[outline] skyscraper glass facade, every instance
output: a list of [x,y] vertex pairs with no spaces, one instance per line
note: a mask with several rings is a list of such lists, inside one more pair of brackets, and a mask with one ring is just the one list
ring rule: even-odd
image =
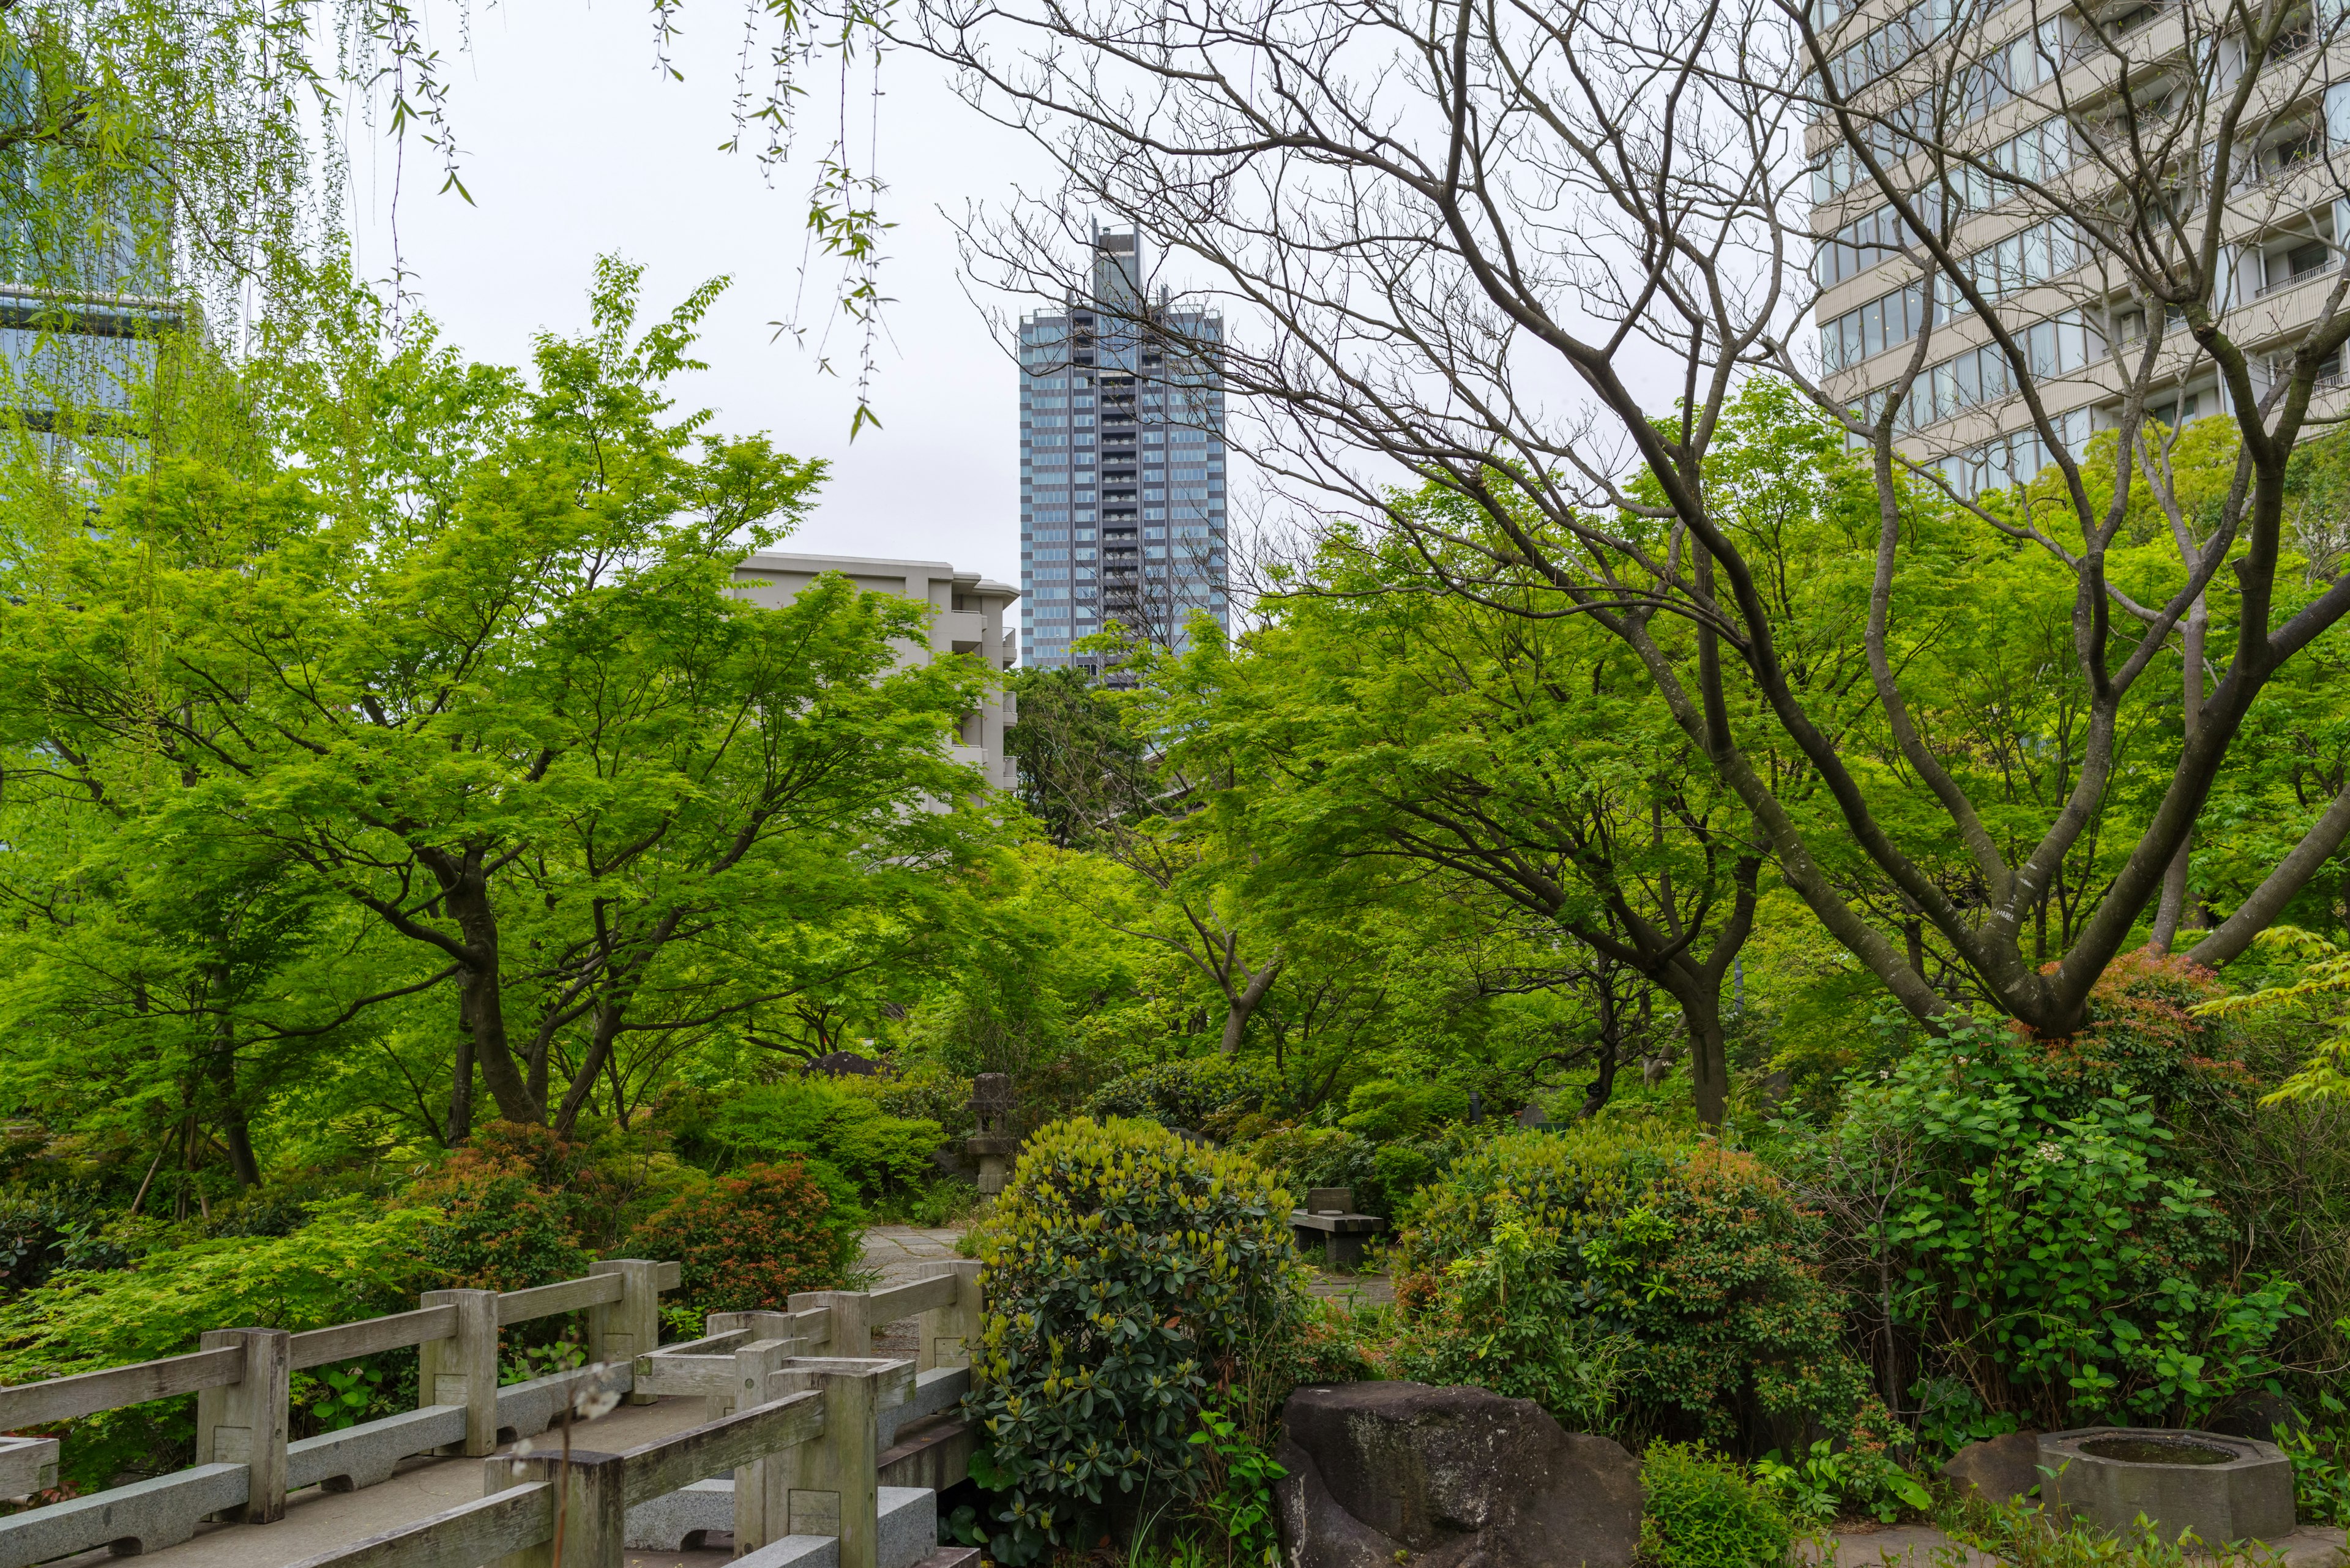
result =
[[1020,328],[1020,400],[1023,659],[1027,665],[1055,667],[1097,662],[1071,645],[1110,623],[1170,648],[1182,648],[1195,615],[1227,626],[1226,493],[1223,392],[1213,358],[1223,330],[1219,314],[1149,298],[1139,235],[1111,231],[1095,236],[1089,296],[1023,317]]

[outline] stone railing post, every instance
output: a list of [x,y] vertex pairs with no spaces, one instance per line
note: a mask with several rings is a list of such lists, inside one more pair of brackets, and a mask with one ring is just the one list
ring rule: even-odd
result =
[[983,1303],[981,1282],[983,1265],[975,1260],[953,1260],[922,1264],[924,1277],[953,1276],[959,1282],[955,1303],[920,1314],[917,1372],[970,1365],[982,1338],[981,1320]]
[[878,1568],[879,1534],[877,1456],[879,1390],[881,1377],[896,1364],[885,1361],[855,1369],[785,1370],[776,1380],[791,1390],[816,1388],[823,1393],[825,1426],[821,1436],[764,1460],[771,1530],[778,1501],[785,1523],[775,1535],[830,1535],[838,1541],[837,1568]]
[[203,1389],[198,1393],[195,1464],[244,1464],[248,1471],[247,1501],[241,1508],[225,1511],[224,1517],[255,1524],[282,1520],[286,1510],[291,1334],[286,1330],[245,1327],[203,1332],[198,1348],[211,1351],[242,1345],[244,1351],[244,1372],[238,1383]]
[[[611,1365],[629,1364],[636,1355],[658,1349],[660,1342],[658,1262],[645,1260],[618,1259],[596,1262],[590,1266],[590,1275],[620,1274],[624,1290],[619,1301],[591,1307],[588,1312],[588,1360]],[[626,1401],[633,1405],[654,1404],[657,1395],[632,1389]]]
[[[776,1483],[785,1478],[784,1467],[761,1459],[735,1469],[733,1496],[734,1547],[737,1556],[788,1535],[788,1493]],[[777,1385],[776,1376],[798,1346],[793,1341],[764,1338],[737,1349],[734,1357],[738,1386],[733,1407],[738,1411],[749,1410],[785,1393]]]
[[792,1293],[788,1299],[789,1309],[795,1313],[820,1307],[828,1309],[828,1335],[823,1345],[805,1354],[818,1354],[836,1358],[869,1358],[874,1324],[869,1321],[870,1296],[864,1293],[819,1291]]
[[625,1536],[626,1498],[622,1456],[573,1449],[567,1459],[559,1452],[538,1451],[510,1459],[501,1457],[487,1465],[485,1494],[542,1480],[556,1488],[556,1532],[562,1544],[558,1558],[554,1539],[495,1558],[495,1568],[622,1568],[626,1561]]
[[458,1314],[457,1332],[451,1337],[425,1342],[420,1348],[419,1407],[458,1405],[465,1409],[465,1435],[463,1443],[441,1449],[443,1454],[487,1455],[497,1447],[498,1422],[496,1395],[499,1375],[498,1292],[465,1289],[431,1291],[420,1294],[420,1306],[454,1305]]
[[[705,1333],[715,1334],[739,1329],[748,1331],[752,1337],[751,1343],[774,1342],[782,1345],[781,1356],[806,1354],[805,1347],[793,1335],[794,1325],[788,1314],[757,1310],[705,1314]],[[705,1400],[705,1419],[714,1421],[743,1407],[733,1395],[711,1395]]]

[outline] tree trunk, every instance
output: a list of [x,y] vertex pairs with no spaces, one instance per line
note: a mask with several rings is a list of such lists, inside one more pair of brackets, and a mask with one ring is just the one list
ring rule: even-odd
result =
[[[2148,944],[2149,950],[2158,956],[2168,954],[2177,940],[2187,909],[2193,833],[2189,829],[2166,869]],[[2200,716],[2205,641],[2208,617],[2203,598],[2199,595],[2187,615],[2183,636],[2182,709],[2183,736],[2190,740],[2197,732]]]
[[453,1069],[446,1142],[451,1148],[469,1141],[473,1121],[474,1053],[471,1024],[464,992],[460,990],[460,1033]]
[[503,1004],[497,919],[478,852],[469,852],[461,863],[439,853],[420,857],[435,874],[444,894],[444,906],[462,931],[466,948],[461,988],[476,1064],[504,1120],[539,1125],[546,1119],[543,1097],[534,1096],[511,1051]]
[[1229,1006],[1221,1044],[1221,1055],[1229,1059],[1235,1055],[1242,1043],[1247,1023],[1277,977],[1283,961],[1276,958],[1249,977],[1244,986],[1237,992],[1227,990]]
[[234,1176],[242,1188],[255,1189],[263,1182],[251,1137],[248,1120],[238,1089],[233,1026],[224,1020],[216,1030],[213,1064],[214,1083],[221,1098],[220,1123]]
[[[596,1081],[607,1064],[623,1017],[623,1010],[616,1000],[606,1000],[597,1009],[588,1051],[554,1119],[553,1127],[559,1137],[568,1138],[578,1116],[586,1106]],[[616,1111],[619,1104],[616,1093]]]

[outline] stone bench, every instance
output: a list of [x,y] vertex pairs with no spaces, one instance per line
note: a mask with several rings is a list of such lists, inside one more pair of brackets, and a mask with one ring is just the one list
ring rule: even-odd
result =
[[1353,1212],[1353,1195],[1350,1189],[1313,1189],[1308,1191],[1306,1206],[1293,1211],[1290,1221],[1300,1252],[1319,1245],[1326,1266],[1335,1271],[1352,1270],[1362,1262],[1365,1239],[1385,1229],[1387,1221],[1377,1217]]

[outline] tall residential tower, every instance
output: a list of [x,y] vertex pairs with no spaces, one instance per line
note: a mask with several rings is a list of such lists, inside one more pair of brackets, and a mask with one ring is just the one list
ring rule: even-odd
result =
[[1222,338],[1221,316],[1148,296],[1139,234],[1109,231],[1095,234],[1089,296],[1024,317],[1020,325],[1020,401],[1023,654],[1031,666],[1092,665],[1071,643],[1115,622],[1170,649],[1183,646],[1187,623],[1199,612],[1228,624],[1223,397],[1211,348]]

